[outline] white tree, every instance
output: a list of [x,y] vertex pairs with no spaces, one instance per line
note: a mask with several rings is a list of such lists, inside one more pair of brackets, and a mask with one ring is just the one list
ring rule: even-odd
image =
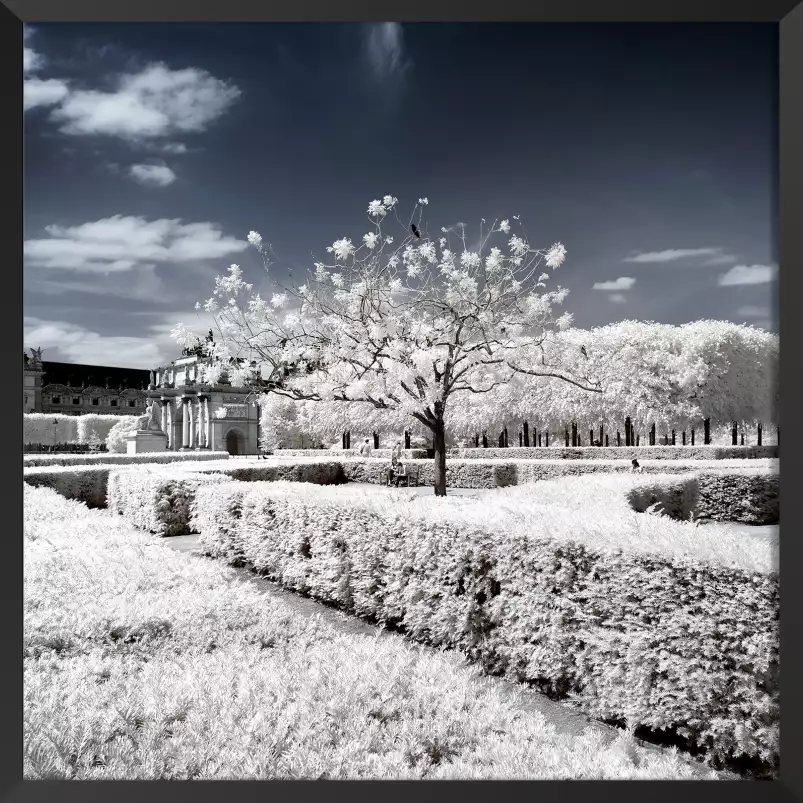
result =
[[[431,433],[435,456],[435,494],[445,496],[445,419],[462,397],[496,393],[516,375],[555,378],[588,392],[601,390],[585,371],[566,370],[561,361],[561,349],[552,344],[554,333],[571,325],[571,315],[554,316],[553,307],[562,304],[568,290],[545,291],[548,275],[543,268],[557,269],[565,259],[565,248],[559,242],[544,250],[532,247],[518,218],[500,222],[481,226],[478,244],[470,248],[462,225],[433,240],[422,216],[428,199],[420,199],[406,224],[397,216],[397,198],[387,196],[368,205],[370,229],[357,244],[345,237],[328,246],[329,263],[315,262],[307,282],[299,287],[283,288],[264,300],[245,280],[237,264],[216,281],[215,293],[204,306],[215,315],[220,339],[203,347],[212,358],[206,381],[233,359],[259,363],[263,377],[274,383],[270,391],[293,399],[377,411],[391,420],[399,416],[410,417]],[[179,324],[172,333],[183,346],[197,346],[198,337]],[[269,272],[271,250],[254,231],[248,239],[259,251]],[[402,233],[399,244],[382,227],[393,220]],[[248,381],[248,369],[231,378],[235,384]]]

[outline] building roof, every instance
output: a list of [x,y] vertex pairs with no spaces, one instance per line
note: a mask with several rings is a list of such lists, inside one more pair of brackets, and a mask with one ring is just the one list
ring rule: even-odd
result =
[[150,371],[142,369],[128,368],[42,361],[44,372],[42,380],[43,385],[60,384],[76,388],[80,388],[82,384],[103,387],[107,385],[112,389],[124,388],[141,389],[147,388],[150,380]]

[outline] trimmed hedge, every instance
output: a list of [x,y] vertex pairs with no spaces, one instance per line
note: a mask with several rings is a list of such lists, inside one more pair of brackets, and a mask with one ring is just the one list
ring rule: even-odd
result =
[[54,420],[58,422],[56,426],[56,444],[76,443],[87,444],[95,435],[102,443],[114,424],[120,420],[120,415],[98,414],[87,414],[76,416],[59,413],[54,414],[26,413],[23,417],[23,442],[27,445],[54,445]]
[[83,502],[90,508],[105,508],[107,503],[107,486],[110,466],[69,467],[61,466],[38,467],[24,468],[23,473],[24,482],[34,487],[47,487],[51,488],[67,499]]
[[[361,457],[358,449],[350,449],[331,448],[327,449],[277,449],[272,453],[279,458],[308,457],[317,458],[340,457]],[[417,459],[425,459],[427,455],[427,449],[411,449],[402,451],[402,460]],[[392,449],[382,448],[372,450],[371,457],[390,460]]]
[[642,513],[655,504],[659,504],[661,512],[677,520],[708,519],[758,525],[778,523],[779,519],[779,475],[758,470],[742,469],[734,472],[705,471],[670,482],[660,480],[640,486],[629,493],[628,500],[632,508]]
[[229,459],[230,455],[226,452],[158,452],[134,455],[120,454],[84,455],[23,455],[23,466],[83,466],[92,464],[99,465],[131,465],[147,463],[161,464],[184,461],[200,461]]
[[189,533],[190,506],[195,497],[196,489],[201,485],[229,482],[229,478],[219,474],[199,474],[194,472],[180,473],[161,471],[142,471],[123,469],[110,471],[108,479],[107,504],[109,510],[125,516],[136,527],[161,536],[175,536]]
[[333,461],[328,462],[273,464],[267,462],[260,465],[243,467],[236,467],[236,460],[235,466],[216,469],[233,480],[241,480],[249,482],[262,481],[274,481],[307,482],[319,485],[333,485],[342,484],[348,482],[341,463]]
[[708,518],[719,521],[735,521],[751,524],[767,524],[780,522],[780,479],[778,474],[744,471],[734,474],[709,471],[699,473],[697,480],[701,488],[695,514],[696,518]]
[[[518,485],[544,480],[591,473],[630,473],[632,464],[627,460],[506,460],[448,459],[446,463],[446,477],[447,487],[460,488],[494,488]],[[372,460],[346,460],[342,462],[344,473],[350,482],[381,483],[383,471],[388,466],[387,461]],[[644,473],[686,473],[704,468],[699,461],[676,461],[639,461]],[[434,486],[434,461],[408,460],[407,464],[419,468],[419,485]],[[735,461],[719,466],[704,466],[710,471],[731,471],[745,467],[755,467],[766,472],[774,470],[776,466],[768,461],[762,464]]]
[[[656,729],[671,729],[719,761],[744,755],[773,768],[778,759],[778,573],[704,560],[702,552],[655,554],[606,546],[597,534],[604,505],[623,505],[614,516],[637,542],[639,529],[662,528],[671,542],[673,532],[691,528],[663,517],[627,515],[625,500],[600,499],[588,509],[573,509],[569,521],[556,506],[529,510],[529,517],[489,516],[483,503],[454,505],[443,499],[421,504],[394,492],[372,500],[334,489],[235,482],[197,488],[192,520],[210,554],[248,565],[290,588],[339,605],[349,612],[403,628],[411,637],[430,644],[463,650],[490,672],[529,682],[554,695],[569,696],[590,715]],[[515,489],[516,499],[526,492],[536,505],[538,487]],[[486,522],[481,527],[470,513]],[[553,536],[561,526],[564,537]]]
[[135,526],[161,536],[182,535],[193,531],[190,525],[190,509],[197,487],[208,481],[217,483],[223,481],[311,483],[321,486],[346,483],[340,464],[332,463],[278,466],[255,466],[243,468],[216,467],[210,472],[201,465],[172,467],[159,470],[109,469],[107,484],[107,504],[110,510],[126,515]]
[[773,459],[778,457],[778,445],[748,446],[679,446],[599,447],[557,447],[461,448],[447,450],[447,457],[462,459],[534,459],[553,460],[557,459],[570,460],[631,460],[635,458],[640,462],[644,460],[711,460],[734,459]]

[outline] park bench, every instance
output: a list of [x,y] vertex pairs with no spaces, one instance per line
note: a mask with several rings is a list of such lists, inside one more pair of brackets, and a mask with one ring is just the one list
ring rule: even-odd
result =
[[[405,474],[399,476],[400,483],[404,483],[408,488],[412,484],[419,486],[419,477],[420,465],[415,465],[405,464]],[[390,466],[383,466],[380,471],[380,484],[387,484],[387,476]]]

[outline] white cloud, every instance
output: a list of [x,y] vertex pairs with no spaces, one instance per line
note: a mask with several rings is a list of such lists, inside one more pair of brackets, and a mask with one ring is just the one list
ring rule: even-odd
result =
[[192,68],[172,70],[163,64],[151,64],[138,73],[121,75],[114,91],[75,90],[68,93],[59,107],[51,113],[53,119],[62,124],[62,132],[74,135],[107,135],[133,140],[141,140],[168,136],[180,132],[201,132],[213,121],[222,115],[241,94],[238,88],[215,78],[203,70]]
[[620,277],[612,281],[598,282],[593,284],[593,289],[605,291],[617,291],[628,290],[632,288],[636,281],[634,278],[628,277]]
[[31,39],[34,31],[29,25],[23,25],[23,38],[24,42],[23,55],[23,69],[25,74],[36,71],[42,67],[44,63],[43,57],[31,48],[27,46],[27,42]]
[[403,76],[409,68],[411,64],[405,53],[403,30],[401,24],[396,22],[385,22],[376,24],[370,24],[367,29],[366,40],[366,50],[368,59],[376,79],[383,82]]
[[[94,365],[122,365],[126,367],[149,369],[157,366],[164,361],[166,344],[160,344],[150,337],[135,337],[115,335],[103,335],[74,324],[61,321],[47,321],[27,316],[24,321],[24,340],[35,347],[53,350],[66,361]],[[52,355],[49,359],[58,359]]]
[[777,267],[772,265],[754,265],[750,266],[742,265],[737,265],[725,273],[720,275],[717,283],[721,286],[731,286],[764,284],[773,281],[777,273]]
[[164,187],[173,183],[176,179],[176,175],[172,169],[165,165],[158,165],[136,164],[129,167],[129,174],[135,181],[146,186],[159,187]]
[[662,251],[638,253],[632,256],[625,258],[624,262],[643,263],[662,263],[697,257],[716,257],[722,253],[722,247],[714,248],[683,249],[670,249]]
[[24,83],[24,109],[28,110],[39,106],[52,106],[61,102],[69,93],[69,89],[66,83],[57,79],[49,79],[27,78]]
[[626,296],[620,293],[611,293],[608,297],[611,302],[616,303],[625,303],[627,300]]
[[248,246],[246,241],[224,236],[217,225],[208,222],[183,224],[180,219],[161,219],[149,221],[142,217],[116,216],[72,227],[46,226],[48,238],[32,239],[24,242],[25,267],[55,268],[85,273],[108,273],[129,271],[156,263],[180,263],[217,259],[244,251]]
[[179,142],[165,144],[162,148],[163,152],[171,154],[185,154],[188,150],[187,146],[183,143]]
[[703,261],[702,266],[713,266],[731,264],[737,261],[738,257],[732,254],[722,254]]
[[767,319],[769,316],[769,308],[765,306],[753,306],[750,305],[741,307],[737,310],[736,315],[743,318],[760,318]]

